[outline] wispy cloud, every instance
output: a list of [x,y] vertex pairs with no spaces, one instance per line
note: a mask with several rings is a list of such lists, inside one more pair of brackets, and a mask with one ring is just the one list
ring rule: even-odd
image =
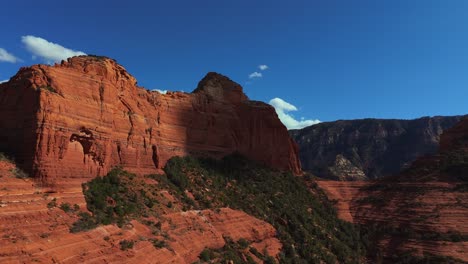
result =
[[298,111],[297,107],[287,102],[280,98],[274,98],[268,103],[274,107],[279,118],[285,126],[289,129],[299,129],[316,124],[322,122],[318,119],[312,120],[307,120],[303,118],[300,120],[295,119],[293,115],[289,114],[289,112]]
[[33,57],[37,57],[41,58],[47,62],[57,62],[66,59],[70,57],[81,55],[87,55],[83,52],[70,49],[64,47],[60,45],[46,40],[42,38],[30,35],[22,36],[22,41],[28,51],[32,53]]
[[165,94],[169,91],[167,90],[154,89],[150,91],[155,91],[161,93],[161,94]]
[[249,79],[261,78],[263,76],[262,73],[258,72],[254,71],[256,72],[254,72],[250,74],[249,75]]
[[12,54],[6,51],[5,49],[1,48],[0,49],[0,61],[5,62],[15,63],[21,61],[21,60],[16,57]]
[[3,83],[10,81],[8,80],[0,80],[0,84]]
[[[263,77],[263,73],[260,71],[264,71],[270,68],[268,67],[270,66],[263,64],[259,65],[258,66],[259,71],[255,71],[249,74],[248,77],[250,80],[259,79]],[[249,84],[252,82],[248,82],[245,84]]]

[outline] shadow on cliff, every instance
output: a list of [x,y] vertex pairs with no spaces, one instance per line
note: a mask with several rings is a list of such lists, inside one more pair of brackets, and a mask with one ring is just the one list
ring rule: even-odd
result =
[[0,112],[2,116],[0,118],[0,151],[5,153],[15,162],[16,166],[32,177],[38,174],[38,169],[34,163],[38,145],[36,142],[36,132],[40,125],[37,117],[45,112],[37,112],[40,108],[40,95],[43,89],[35,87],[29,82],[20,77],[24,69],[21,69],[9,82],[0,84]]

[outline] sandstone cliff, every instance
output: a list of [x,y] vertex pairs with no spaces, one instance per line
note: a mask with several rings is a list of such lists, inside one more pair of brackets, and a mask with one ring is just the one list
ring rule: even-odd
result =
[[0,85],[0,150],[11,154],[25,171],[47,183],[59,185],[73,178],[87,179],[104,174],[115,166],[121,166],[130,171],[140,173],[154,173],[164,166],[167,160],[174,156],[195,155],[219,158],[233,152],[238,152],[252,159],[279,169],[293,171],[296,175],[302,171],[297,156],[298,148],[290,138],[286,129],[279,120],[273,108],[265,103],[250,101],[243,92],[241,86],[218,73],[208,73],[192,93],[170,92],[165,95],[138,87],[134,77],[112,59],[95,56],[81,56],[69,59],[53,66],[39,65],[23,68],[8,82]]
[[318,124],[299,130],[291,130],[290,134],[300,146],[300,158],[304,170],[309,171],[318,176],[331,179],[348,180],[358,180],[373,179],[398,173],[403,169],[408,167],[418,156],[432,154],[437,151],[440,134],[457,123],[463,117],[455,116],[453,117],[425,117],[413,120],[383,120],[379,119],[343,120]]

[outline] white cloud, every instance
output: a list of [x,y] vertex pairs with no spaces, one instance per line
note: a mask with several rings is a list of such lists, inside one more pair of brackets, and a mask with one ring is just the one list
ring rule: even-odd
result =
[[162,94],[165,94],[169,91],[167,90],[154,89],[151,91],[155,91],[158,92]]
[[29,35],[27,36],[22,36],[22,41],[25,46],[27,50],[33,54],[32,58],[39,57],[50,63],[51,62],[58,62],[66,59],[70,57],[81,55],[87,55],[81,51],[77,51],[70,49],[64,47],[58,44],[50,42],[42,38]]
[[17,58],[12,54],[6,51],[5,49],[1,48],[0,49],[0,61],[6,62],[15,63],[22,60]]
[[300,120],[295,119],[292,115],[288,114],[288,112],[298,111],[297,107],[285,101],[280,98],[274,98],[268,103],[274,107],[279,118],[285,126],[289,129],[299,129],[316,124],[322,122],[318,119],[312,120],[307,120],[303,118]]
[[260,78],[263,76],[262,73],[258,72],[254,72],[250,74],[249,75],[249,79]]
[[10,81],[8,80],[0,80],[0,84]]
[[263,71],[268,69],[269,67],[268,66],[263,64],[264,65],[259,65],[258,68]]

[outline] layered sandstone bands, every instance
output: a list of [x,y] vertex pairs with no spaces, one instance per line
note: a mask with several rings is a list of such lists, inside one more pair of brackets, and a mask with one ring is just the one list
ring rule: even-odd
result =
[[240,86],[222,75],[209,72],[192,94],[178,92],[165,94],[149,91],[138,86],[134,77],[112,59],[92,56],[79,56],[55,66],[37,65],[21,69],[9,82],[0,85],[0,148],[13,154],[24,169],[45,182],[58,185],[70,178],[88,179],[105,173],[115,166],[121,166],[130,171],[142,174],[158,172],[172,156],[197,155],[219,158],[236,151],[252,159],[279,169],[291,171],[298,174],[302,171],[297,156],[298,148],[290,138],[286,129],[279,120],[273,108],[267,104],[249,100]]
[[[17,179],[9,171],[16,166],[8,162],[0,161],[0,179],[2,183],[0,191],[0,263],[81,263],[192,263],[198,261],[200,253],[206,248],[217,249],[222,248],[226,243],[225,238],[229,237],[234,241],[245,239],[251,242],[251,246],[272,256],[277,256],[283,246],[276,236],[274,227],[241,211],[225,208],[214,210],[191,211],[181,212],[174,208],[169,212],[154,220],[162,223],[162,232],[167,233],[167,239],[160,236],[156,238],[166,241],[167,245],[160,248],[154,246],[150,240],[156,237],[148,226],[134,219],[122,229],[114,225],[100,226],[92,230],[75,233],[70,233],[70,228],[79,217],[74,213],[67,213],[57,207],[49,208],[48,204],[55,199],[57,204],[67,203],[71,205],[77,204],[85,211],[86,203],[79,184],[72,188],[66,188],[63,192],[45,193],[46,189],[32,179]],[[128,251],[121,250],[119,242],[124,240],[135,242],[134,247]]]

